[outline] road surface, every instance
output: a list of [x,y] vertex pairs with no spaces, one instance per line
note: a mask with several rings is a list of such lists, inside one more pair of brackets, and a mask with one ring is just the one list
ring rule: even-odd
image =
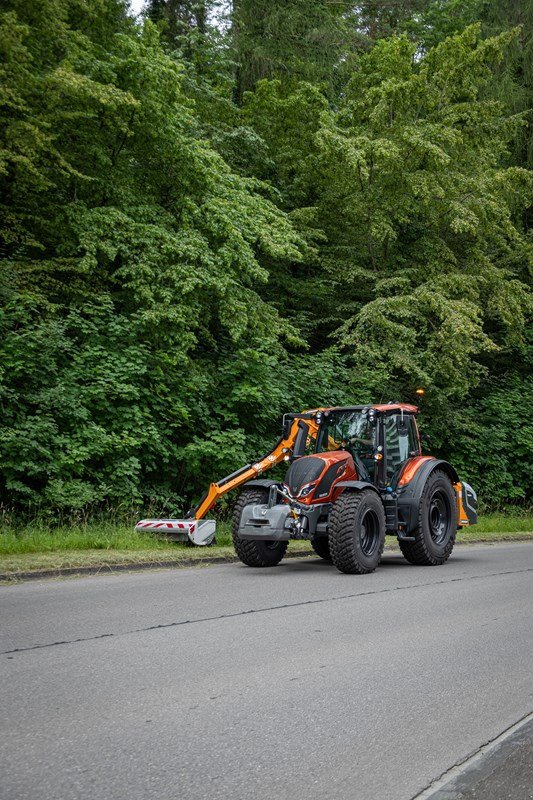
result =
[[409,800],[446,771],[533,710],[533,542],[457,548],[447,566],[435,568],[410,567],[398,554],[386,553],[378,572],[367,576],[345,576],[318,559],[289,560],[274,569],[252,570],[239,564],[39,582],[0,587],[0,797],[4,800],[134,800],[142,798],[204,800]]

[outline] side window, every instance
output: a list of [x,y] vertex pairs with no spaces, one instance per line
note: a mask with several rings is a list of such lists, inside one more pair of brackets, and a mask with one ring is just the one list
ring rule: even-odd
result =
[[416,423],[414,417],[410,416],[408,419],[409,427],[409,456],[411,457],[420,454],[420,445]]
[[419,447],[415,424],[413,418],[409,415],[404,415],[403,418],[399,414],[390,416],[385,419],[386,463],[387,482],[392,480],[401,465],[406,461],[414,454],[418,454]]
[[397,468],[401,461],[401,452],[403,447],[400,441],[400,437],[397,424],[398,416],[386,416],[384,423],[385,431],[386,455],[386,467],[387,483],[391,480]]

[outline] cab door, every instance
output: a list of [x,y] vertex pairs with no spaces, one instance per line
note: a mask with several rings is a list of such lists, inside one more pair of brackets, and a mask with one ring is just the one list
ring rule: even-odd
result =
[[385,484],[391,486],[395,486],[401,469],[409,459],[421,455],[420,444],[416,423],[413,414],[395,414],[385,417],[384,422],[385,454]]

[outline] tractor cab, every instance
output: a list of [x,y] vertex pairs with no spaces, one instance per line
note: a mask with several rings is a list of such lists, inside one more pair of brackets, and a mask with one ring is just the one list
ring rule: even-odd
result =
[[304,450],[295,447],[294,456],[313,455],[338,451],[344,451],[351,456],[358,479],[369,482],[380,488],[395,487],[403,468],[410,459],[421,455],[420,440],[415,418],[418,409],[414,406],[392,403],[387,405],[328,409],[316,413],[315,419],[318,429],[311,435],[303,429],[302,433],[307,433]]

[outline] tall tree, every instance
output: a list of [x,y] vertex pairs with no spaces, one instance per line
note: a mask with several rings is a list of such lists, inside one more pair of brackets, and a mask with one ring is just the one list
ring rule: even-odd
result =
[[207,22],[207,0],[147,0],[143,13],[145,17],[156,23],[162,23],[163,36],[173,47],[182,47],[185,42],[188,47],[190,43],[190,33],[193,28],[201,35],[205,34]]
[[326,0],[234,0],[232,15],[233,42],[238,63],[236,97],[240,102],[244,92],[253,88],[259,79],[278,77],[284,81],[307,80],[321,85],[330,92],[336,81],[336,73],[342,66],[342,59],[354,42],[360,38],[354,26],[349,24],[345,4]]
[[[284,357],[283,341],[298,335],[260,296],[255,287],[268,280],[269,266],[279,259],[299,260],[302,241],[283,212],[265,197],[260,183],[233,174],[218,154],[199,136],[193,106],[181,88],[183,67],[162,50],[155,27],[149,22],[140,30],[121,17],[101,45],[103,20],[92,8],[67,0],[52,0],[37,16],[33,7],[13,1],[1,17],[5,47],[2,183],[10,202],[2,217],[1,233],[4,244],[0,395],[2,409],[0,495],[5,502],[41,501],[56,507],[79,507],[89,503],[140,498],[142,494],[175,503],[192,488],[202,469],[218,472],[245,456],[245,427],[257,436],[251,407],[269,402],[265,368],[244,370],[244,364],[269,358],[272,368]],[[234,359],[248,375],[232,390],[235,368],[222,392],[223,372]],[[101,10],[108,12],[118,5],[110,0],[101,0]],[[202,418],[213,422],[206,431]]]

